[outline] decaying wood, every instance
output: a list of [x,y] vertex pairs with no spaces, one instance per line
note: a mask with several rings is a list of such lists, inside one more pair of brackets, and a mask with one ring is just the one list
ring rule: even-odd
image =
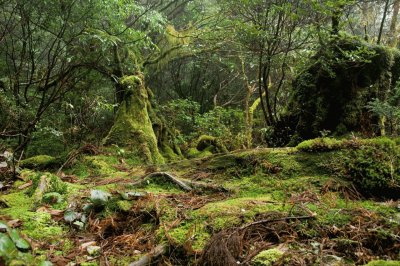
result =
[[144,266],[148,265],[158,257],[165,253],[167,249],[165,245],[161,244],[161,245],[156,246],[152,251],[147,254],[143,256],[138,260],[128,265],[131,266]]

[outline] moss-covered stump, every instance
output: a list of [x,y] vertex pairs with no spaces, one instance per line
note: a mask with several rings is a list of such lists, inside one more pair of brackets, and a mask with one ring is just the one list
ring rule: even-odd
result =
[[364,133],[374,132],[376,135],[380,134],[379,123],[379,118],[372,116],[365,106],[376,97],[383,101],[387,97],[398,80],[400,73],[400,51],[382,46],[373,45],[349,36],[339,36],[321,47],[315,56],[310,60],[309,67],[297,77],[293,84],[294,90],[294,97],[288,110],[293,110],[286,115],[297,121],[294,138],[298,141],[318,137],[321,131],[326,130],[338,135],[353,131]]
[[114,144],[132,149],[141,160],[145,163],[164,163],[164,158],[160,153],[157,144],[157,140],[152,125],[149,114],[150,103],[149,102],[148,93],[144,85],[141,76],[124,76],[120,81],[121,86],[124,88],[124,99],[120,105],[118,110],[114,124],[104,142],[105,145],[110,145]]

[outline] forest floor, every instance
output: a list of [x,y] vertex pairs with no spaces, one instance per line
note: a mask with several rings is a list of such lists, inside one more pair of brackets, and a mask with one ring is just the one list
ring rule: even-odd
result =
[[[293,148],[247,150],[190,160],[184,160],[160,166],[136,166],[125,156],[105,151],[77,156],[74,162],[60,171],[38,170],[23,170],[18,180],[9,183],[0,196],[0,219],[11,228],[16,228],[31,244],[32,265],[38,265],[38,260],[49,260],[55,265],[145,265],[150,260],[157,265],[363,265],[400,265],[400,239],[400,202],[365,199],[347,182],[336,178],[327,166],[339,154],[335,152],[315,153],[300,152]],[[16,261],[27,259],[15,255]]]

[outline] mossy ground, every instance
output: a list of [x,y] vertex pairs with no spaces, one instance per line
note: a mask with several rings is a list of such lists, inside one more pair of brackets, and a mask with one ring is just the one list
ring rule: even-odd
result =
[[[297,234],[305,238],[316,241],[320,238],[321,228],[343,228],[347,226],[354,226],[356,220],[376,219],[381,221],[381,235],[389,235],[399,230],[400,222],[400,213],[396,203],[361,199],[351,199],[347,197],[345,185],[338,183],[324,165],[338,155],[337,151],[318,153],[300,152],[295,148],[263,149],[243,151],[197,159],[180,161],[164,165],[154,169],[139,166],[128,158],[121,162],[122,155],[100,155],[83,157],[69,169],[65,169],[65,173],[77,175],[75,183],[67,183],[67,189],[63,196],[68,204],[83,204],[90,193],[90,189],[99,189],[110,192],[115,197],[125,191],[150,193],[148,197],[132,201],[120,200],[115,201],[116,208],[111,209],[120,212],[124,220],[118,220],[111,211],[91,218],[98,219],[97,226],[106,226],[111,216],[114,224],[122,223],[121,228],[105,229],[102,237],[113,239],[121,244],[130,247],[131,256],[122,252],[110,253],[109,261],[114,265],[126,265],[142,254],[149,251],[149,247],[137,244],[136,251],[130,239],[143,238],[134,234],[139,233],[146,235],[147,243],[167,243],[173,246],[176,251],[170,257],[184,257],[185,264],[189,265],[195,262],[196,256],[206,245],[211,236],[223,230],[235,228],[262,218],[271,213],[279,213],[285,216],[303,214],[305,209],[316,216],[315,220],[296,225]],[[0,209],[0,216],[20,219],[23,223],[19,230],[35,242],[42,243],[36,252],[51,259],[53,255],[66,256],[80,250],[75,240],[77,236],[83,236],[98,240],[96,231],[88,226],[84,231],[80,231],[62,221],[56,222],[49,213],[36,211],[28,194],[29,189],[17,189],[24,181],[17,181],[13,188],[0,198],[8,206]],[[230,193],[208,193],[198,194],[185,192],[172,183],[153,181],[139,187],[130,184],[141,179],[147,172],[156,170],[167,171],[183,179],[225,187]],[[84,252],[80,252],[75,260],[84,263],[100,263],[104,257],[89,262]],[[287,247],[287,253],[298,252],[305,247],[294,244]],[[345,258],[346,264],[351,265],[357,262],[355,257],[350,256]],[[47,206],[51,209],[65,209],[67,204]],[[32,172],[23,172],[23,177],[28,180],[27,176],[37,174]],[[257,260],[258,265],[270,265],[263,262],[261,256]],[[392,265],[381,262],[374,262],[369,265]],[[336,243],[341,243],[343,236],[336,236]],[[377,255],[371,259],[387,259],[387,257]],[[105,246],[103,251],[114,251],[111,247]],[[53,249],[48,251],[48,243],[53,244]],[[182,255],[183,249],[191,255]],[[140,225],[133,222],[141,220]],[[400,259],[399,255],[391,259]]]

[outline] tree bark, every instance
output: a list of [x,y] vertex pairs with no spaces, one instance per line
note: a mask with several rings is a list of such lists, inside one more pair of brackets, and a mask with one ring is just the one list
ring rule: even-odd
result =
[[381,43],[383,32],[383,30],[386,19],[389,6],[389,4],[390,0],[386,0],[383,16],[382,18],[380,27],[378,37],[377,44],[379,45]]
[[395,47],[397,46],[397,23],[400,6],[400,0],[394,0],[392,17],[390,27],[390,31],[389,36],[390,46]]
[[120,79],[120,84],[123,88],[124,92],[124,98],[118,109],[114,123],[108,135],[103,142],[106,145],[116,144],[122,147],[128,148],[134,152],[135,155],[145,163],[154,164],[163,163],[165,158],[160,154],[157,143],[157,139],[153,129],[149,114],[151,108],[149,100],[148,92],[143,83],[143,78],[141,75],[131,76],[125,76]]

